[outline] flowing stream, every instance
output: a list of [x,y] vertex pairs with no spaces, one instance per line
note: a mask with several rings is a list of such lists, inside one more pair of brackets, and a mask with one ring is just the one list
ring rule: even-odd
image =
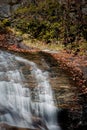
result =
[[[61,129],[57,121],[57,115],[58,111],[59,111],[57,107],[55,107],[54,98],[54,94],[53,94],[49,80],[49,74],[47,71],[43,71],[37,67],[37,64],[24,58],[9,53],[4,51],[0,51],[0,128],[1,130],[4,128],[12,126],[13,127],[25,128],[43,130],[59,130]],[[33,93],[31,90],[29,85],[27,80],[24,75],[21,69],[19,69],[19,64],[24,64],[28,67],[30,68],[30,72],[32,77],[34,78],[36,82],[36,86],[33,90]]]

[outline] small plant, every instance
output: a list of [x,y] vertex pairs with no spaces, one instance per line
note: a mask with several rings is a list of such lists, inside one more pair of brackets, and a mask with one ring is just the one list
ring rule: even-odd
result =
[[6,27],[9,26],[10,26],[11,22],[7,19],[3,19],[5,20],[0,21],[0,32],[5,32],[6,31]]

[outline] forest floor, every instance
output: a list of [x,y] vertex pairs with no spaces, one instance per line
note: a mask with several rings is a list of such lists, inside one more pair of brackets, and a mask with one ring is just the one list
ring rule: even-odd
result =
[[[72,78],[73,82],[74,80],[75,82],[79,88],[78,88],[81,94],[87,95],[87,55],[82,55],[82,56],[78,54],[74,54],[66,50],[60,50],[62,51],[57,51],[53,53],[52,51],[43,51],[43,52],[52,56],[60,65],[60,67],[68,72]],[[42,50],[31,47],[29,47],[25,46],[22,42],[18,42],[19,39],[15,38],[14,35],[2,34],[0,34],[0,48],[2,48],[6,49],[10,51],[21,52],[25,52],[29,53],[34,52],[38,52],[42,51]]]

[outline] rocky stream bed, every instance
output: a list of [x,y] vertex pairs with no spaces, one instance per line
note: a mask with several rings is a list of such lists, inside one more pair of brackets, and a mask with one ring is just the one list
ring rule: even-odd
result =
[[[23,57],[29,60],[31,60],[37,63],[39,68],[41,68],[44,72],[45,70],[49,72],[49,80],[51,84],[53,90],[55,94],[55,102],[56,106],[60,108],[61,110],[58,116],[60,126],[65,130],[86,130],[87,128],[87,80],[86,71],[87,63],[86,56],[82,57],[81,58],[80,56],[78,61],[78,57],[79,56],[75,57],[70,54],[66,54],[65,52],[52,53],[45,51],[43,51],[43,52],[36,49],[30,49],[32,48],[24,49],[26,48],[21,48],[14,44],[12,46],[11,44],[9,45],[7,40],[6,40],[4,35],[2,36],[0,36],[0,46],[2,50],[7,51],[11,53],[15,53],[15,55],[18,55]],[[28,83],[31,87],[32,92],[33,90],[36,86],[35,81],[32,77],[30,71],[33,69],[26,66],[26,68],[24,64],[20,64],[20,66],[24,75],[27,80],[28,81],[32,81]],[[18,130],[22,128],[8,128],[11,129],[18,129]],[[25,82],[25,86],[27,87],[26,84]]]

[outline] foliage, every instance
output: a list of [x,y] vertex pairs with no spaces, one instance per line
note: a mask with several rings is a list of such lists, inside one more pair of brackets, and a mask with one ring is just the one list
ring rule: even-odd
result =
[[0,33],[3,32],[7,31],[6,30],[6,27],[9,26],[10,26],[11,22],[7,19],[3,19],[5,20],[0,21]]
[[[77,48],[79,48],[81,44],[84,44],[84,39],[87,40],[87,24],[86,20],[87,16],[82,12],[82,9],[85,5],[84,3],[82,8],[82,0],[81,2],[80,0],[78,4],[78,2],[74,0],[65,2],[60,4],[58,0],[38,0],[30,2],[29,1],[25,4],[21,6],[15,11],[13,16],[12,19],[12,26],[22,31],[22,33],[26,33],[30,35],[31,38],[46,42],[47,43],[49,43],[55,41],[61,41],[59,42],[65,45],[65,47],[69,47],[72,49],[76,47]],[[82,43],[80,42],[79,42],[82,37],[83,39]]]
[[46,41],[47,42],[52,41],[50,40],[54,39],[58,40],[60,29],[59,30],[59,25],[58,21],[60,21],[60,9],[59,5],[60,6],[57,0],[53,1],[54,0],[46,0],[42,2],[40,1],[36,4],[31,3],[25,7],[26,6],[21,7],[15,12],[14,13],[13,19],[13,23],[12,25],[16,27],[16,28],[21,30],[24,33],[29,33],[33,38],[37,38],[37,39]]

